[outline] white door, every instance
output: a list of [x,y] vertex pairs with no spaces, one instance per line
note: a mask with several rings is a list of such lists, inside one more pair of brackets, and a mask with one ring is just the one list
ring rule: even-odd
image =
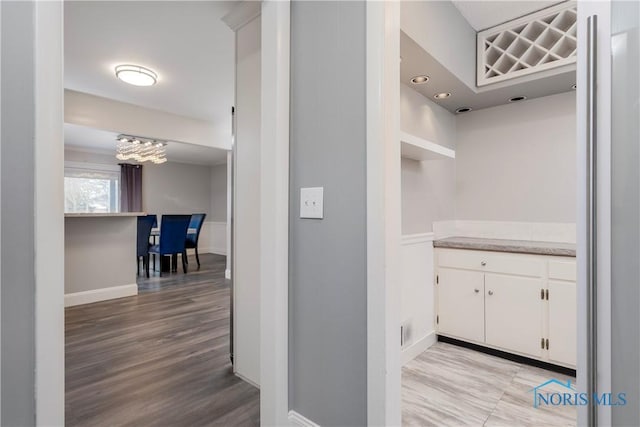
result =
[[480,272],[444,268],[440,268],[438,272],[438,282],[437,286],[438,296],[438,333],[444,335],[477,342],[484,342],[484,274]]
[[543,301],[540,297],[544,282],[540,279],[506,275],[486,274],[485,279],[485,295],[486,343],[509,351],[513,351],[539,358],[542,354],[541,341],[543,337]]
[[550,361],[575,366],[577,348],[576,344],[577,328],[577,312],[576,283],[549,280],[549,299],[548,303],[549,315],[549,330],[548,334],[549,342],[549,350],[548,354]]

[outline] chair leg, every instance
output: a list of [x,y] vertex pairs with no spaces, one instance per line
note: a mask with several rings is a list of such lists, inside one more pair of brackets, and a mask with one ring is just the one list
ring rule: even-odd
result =
[[174,255],[173,253],[171,257],[172,261],[171,263],[172,267],[172,271],[174,272],[177,272],[177,258],[178,254],[176,252]]
[[187,254],[187,249],[185,249],[182,255],[184,258],[187,265],[189,264]]
[[[186,255],[185,257],[183,252],[181,259],[182,258],[183,273],[186,274],[187,272],[187,266]],[[186,254],[186,251],[185,252]]]
[[195,249],[195,254],[198,267],[199,270],[200,268],[200,263],[198,250],[197,245]]
[[148,278],[150,277],[149,264],[149,254],[147,254],[143,259],[143,260],[145,267],[146,273],[146,277]]
[[152,254],[153,264],[153,270],[156,271],[156,255],[154,254]]

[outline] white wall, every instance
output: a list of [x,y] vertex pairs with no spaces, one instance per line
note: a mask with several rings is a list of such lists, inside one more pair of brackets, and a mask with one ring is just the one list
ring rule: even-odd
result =
[[432,160],[423,162],[403,158],[401,163],[402,195],[402,235],[429,232],[433,231],[432,224],[437,221],[449,220],[454,217],[455,207],[455,159]]
[[405,132],[450,148],[455,150],[457,137],[456,132],[456,116],[433,102],[404,84],[400,84],[400,109],[401,131]]
[[211,167],[210,180],[211,178],[211,201],[210,216],[207,220],[226,223],[227,219],[227,167],[226,163],[221,165],[216,165]]
[[575,91],[481,110],[457,116],[456,171],[456,219],[466,220],[575,223],[576,219],[576,116]]
[[260,176],[261,88],[260,83],[261,55],[261,18],[256,18],[236,31],[236,82],[240,82],[236,88],[236,122],[235,163],[234,252],[233,284],[234,288],[234,369],[239,376],[255,384],[259,384],[260,374],[260,227]]
[[[402,158],[402,231],[403,235],[409,234],[431,232],[433,221],[450,220],[454,218],[455,208],[455,172],[456,162],[452,160],[434,160],[422,162]],[[403,131],[427,140],[455,149],[456,145],[456,117],[446,110],[427,99],[422,95],[402,84],[400,93],[401,127]]]

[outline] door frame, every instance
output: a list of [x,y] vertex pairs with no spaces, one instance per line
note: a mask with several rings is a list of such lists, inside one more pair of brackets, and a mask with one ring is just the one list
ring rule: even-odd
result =
[[[64,112],[63,83],[63,1],[34,2],[36,25],[36,70],[35,86],[36,124],[35,218],[36,232],[35,250],[36,292],[35,298],[36,334],[36,362],[35,366],[36,410],[36,425],[64,425],[64,371],[64,207],[59,195],[64,193],[63,180],[64,138],[63,131]],[[263,84],[262,111],[263,123],[273,123],[261,128],[265,156],[261,157],[262,201],[261,213],[269,212],[270,217],[263,216],[261,238],[263,250],[261,275],[262,283],[261,315],[262,319],[261,340],[270,351],[261,352],[261,420],[264,425],[284,425],[288,423],[288,246],[289,70],[289,2],[270,1],[262,3],[262,80]]]
[[261,119],[261,153],[260,256],[260,410],[261,426],[289,426],[288,361],[288,336],[289,220],[289,98],[290,81],[289,77],[290,49],[290,1],[262,1],[261,24],[261,88],[262,92]]
[[401,289],[397,285],[401,276],[401,169],[400,136],[400,2],[366,2],[366,126],[367,242],[367,420],[369,425],[399,426],[401,422],[401,368],[400,339],[400,307]]

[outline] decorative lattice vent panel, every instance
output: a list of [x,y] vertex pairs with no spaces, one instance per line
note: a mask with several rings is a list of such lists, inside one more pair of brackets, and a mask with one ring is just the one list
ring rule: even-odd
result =
[[481,86],[517,77],[574,63],[576,59],[577,14],[575,2],[568,2],[542,11],[501,25],[478,33],[477,40],[477,85]]

